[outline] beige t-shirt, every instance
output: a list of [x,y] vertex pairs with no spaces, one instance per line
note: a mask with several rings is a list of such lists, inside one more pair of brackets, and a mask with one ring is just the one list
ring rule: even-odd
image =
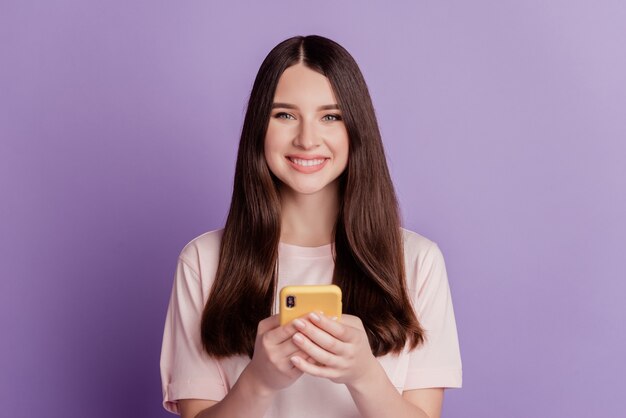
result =
[[[160,364],[164,408],[171,412],[180,414],[176,400],[193,398],[219,401],[226,395],[250,360],[247,356],[235,356],[217,361],[203,351],[200,334],[201,315],[212,285],[218,264],[219,246],[223,229],[207,232],[195,238],[184,247],[179,256],[164,327]],[[390,380],[399,392],[412,389],[436,387],[459,388],[462,383],[462,367],[454,313],[443,255],[437,244],[414,232],[402,228],[407,283],[408,291],[419,321],[426,332],[426,343],[411,351],[405,350],[399,355],[390,354],[378,358]],[[278,393],[265,418],[305,418],[309,417],[342,418],[358,417],[359,413],[345,385],[304,374],[295,383]],[[318,247],[301,247],[280,242],[278,247],[279,255],[278,289],[290,284],[331,284],[334,265],[330,244]],[[273,311],[278,312],[278,296]]]

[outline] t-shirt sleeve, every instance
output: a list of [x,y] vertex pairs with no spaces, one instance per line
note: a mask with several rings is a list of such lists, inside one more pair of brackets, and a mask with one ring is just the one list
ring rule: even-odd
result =
[[222,372],[219,363],[203,350],[200,333],[200,325],[204,304],[201,282],[198,274],[183,258],[179,257],[166,316],[160,360],[160,367],[164,408],[172,413],[180,414],[177,399],[190,399],[221,400],[226,393]]
[[436,243],[432,243],[426,252],[422,261],[418,266],[417,297],[415,303],[416,313],[419,321],[425,331],[425,342],[409,353],[408,371],[403,390],[440,387],[460,388],[462,384],[462,366],[455,317],[453,309],[451,295],[443,254]]

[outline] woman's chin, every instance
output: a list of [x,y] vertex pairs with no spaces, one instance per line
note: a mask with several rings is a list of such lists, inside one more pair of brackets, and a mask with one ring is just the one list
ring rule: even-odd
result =
[[297,195],[314,195],[324,190],[327,187],[318,184],[314,185],[306,185],[300,184],[296,185],[292,184],[291,185],[287,185],[286,189],[292,194]]

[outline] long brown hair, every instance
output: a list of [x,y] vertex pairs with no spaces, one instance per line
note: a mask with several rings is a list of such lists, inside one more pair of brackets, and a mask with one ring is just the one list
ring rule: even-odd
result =
[[373,105],[363,76],[352,56],[339,44],[325,37],[310,35],[286,39],[273,48],[260,66],[250,96],[241,135],[236,165],[232,199],[221,241],[218,267],[213,285],[202,315],[201,330],[203,345],[207,353],[219,358],[239,354],[252,356],[258,323],[272,314],[277,281],[276,266],[281,229],[281,212],[278,188],[279,180],[270,172],[264,157],[264,141],[275,91],[280,77],[287,67],[301,63],[327,77],[338,101],[349,137],[348,167],[339,177],[339,211],[334,230],[334,266],[333,282],[342,288],[344,313],[357,316],[363,321],[374,356],[400,352],[407,343],[411,349],[423,342],[424,333],[411,306],[405,282],[402,236],[397,200],[388,169]]

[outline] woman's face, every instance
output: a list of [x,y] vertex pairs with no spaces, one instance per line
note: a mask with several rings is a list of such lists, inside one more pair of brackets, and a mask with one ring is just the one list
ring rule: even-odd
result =
[[294,192],[304,194],[313,194],[322,190],[334,183],[347,166],[349,141],[347,131],[329,81],[326,77],[308,68],[302,64],[297,64],[286,69],[279,79],[274,98],[264,145],[265,158],[272,173]]

